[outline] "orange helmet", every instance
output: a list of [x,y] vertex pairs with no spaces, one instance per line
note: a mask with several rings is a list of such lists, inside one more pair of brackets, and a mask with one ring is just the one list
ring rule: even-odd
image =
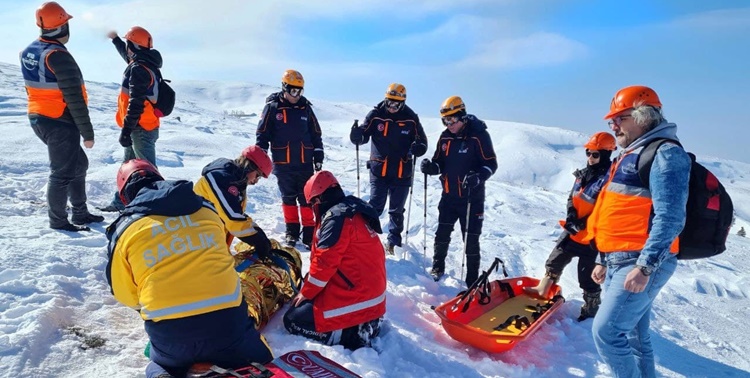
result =
[[305,85],[304,79],[300,72],[295,70],[289,69],[284,72],[282,79],[282,85],[285,89],[287,85],[295,87],[304,88],[304,83]]
[[117,173],[117,185],[119,196],[123,203],[127,205],[129,201],[124,195],[125,188],[132,175],[137,173],[141,176],[154,175],[163,180],[163,178],[156,167],[148,161],[143,159],[132,159],[122,164]]
[[458,96],[451,96],[444,101],[440,109],[440,113],[441,117],[450,116],[465,110],[465,105],[462,99]]
[[139,26],[133,26],[124,36],[125,39],[141,47],[146,48],[153,48],[153,43],[151,34],[145,29]]
[[385,94],[385,98],[397,101],[406,101],[406,89],[404,85],[397,83],[393,83],[389,85]]
[[607,132],[598,132],[591,136],[587,143],[583,146],[589,150],[603,150],[614,151],[616,148],[616,141],[613,135]]
[[306,201],[310,203],[312,199],[319,196],[328,189],[332,187],[339,186],[338,182],[331,172],[322,170],[315,173],[306,183],[304,187],[304,193]]
[[43,29],[54,29],[63,25],[74,16],[69,15],[57,2],[44,2],[36,11],[36,25]]
[[610,111],[603,119],[608,119],[612,118],[617,114],[625,110],[632,108],[636,106],[645,105],[661,108],[662,106],[658,96],[654,90],[645,86],[631,86],[620,89],[611,100]]
[[259,147],[255,145],[250,145],[242,150],[242,156],[248,159],[254,163],[262,173],[264,178],[268,178],[271,173],[272,169],[272,162],[266,153]]

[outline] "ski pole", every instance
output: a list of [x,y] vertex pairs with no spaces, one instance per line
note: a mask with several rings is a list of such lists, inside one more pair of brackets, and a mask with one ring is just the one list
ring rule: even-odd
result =
[[424,201],[423,205],[424,209],[423,218],[423,226],[422,224],[423,232],[423,261],[426,261],[427,239],[427,230],[426,226],[427,218],[427,205],[428,207],[427,198],[427,178],[428,176],[426,172],[424,175]]
[[[360,198],[360,165],[359,148],[359,144],[355,144],[356,155],[357,173],[357,197]],[[359,120],[355,119],[353,124],[352,129],[358,127],[358,121]]]
[[462,185],[467,187],[467,209],[466,214],[465,229],[463,234],[464,244],[462,260],[462,276],[465,272],[464,271],[465,266],[466,254],[468,250],[468,236],[469,224],[471,212],[471,189],[468,185],[467,179],[468,175],[464,179]]
[[[412,164],[412,174],[410,186],[409,197],[409,201],[407,213],[406,230],[404,245],[408,244],[409,231],[410,219],[411,207],[413,200],[413,195],[414,179],[416,167],[416,157],[412,156],[413,163]],[[404,252],[404,258],[405,256],[405,250]]]

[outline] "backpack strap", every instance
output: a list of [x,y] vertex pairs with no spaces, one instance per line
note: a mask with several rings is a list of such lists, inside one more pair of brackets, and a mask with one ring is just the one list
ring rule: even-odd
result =
[[638,174],[641,181],[648,189],[650,186],[650,174],[654,159],[658,149],[663,143],[671,143],[683,147],[678,141],[671,139],[661,138],[659,139],[654,139],[645,146],[639,155],[638,164]]

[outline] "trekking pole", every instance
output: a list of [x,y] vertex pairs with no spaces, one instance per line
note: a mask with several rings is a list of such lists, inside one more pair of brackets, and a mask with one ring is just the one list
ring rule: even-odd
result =
[[423,261],[427,260],[426,259],[427,241],[427,230],[426,226],[427,218],[427,205],[428,207],[427,198],[427,178],[428,176],[426,172],[424,175],[424,201],[423,226]]
[[[359,144],[355,144],[356,155],[357,173],[357,197],[360,198],[360,165],[359,148]],[[359,120],[355,119],[353,124],[352,129],[358,127],[358,121]]]
[[465,266],[466,254],[468,250],[468,236],[469,224],[471,212],[471,189],[468,185],[466,179],[468,176],[467,174],[462,183],[462,187],[464,184],[467,188],[467,207],[466,216],[465,229],[463,235],[463,239],[464,244],[462,260],[462,276],[465,272],[464,271]]
[[[408,244],[409,231],[410,219],[411,207],[413,200],[413,194],[414,180],[416,165],[416,158],[412,157],[413,161],[412,168],[412,175],[411,179],[409,197],[409,201],[407,213],[406,230],[404,242],[404,245]],[[406,253],[404,249],[403,258],[405,258]]]

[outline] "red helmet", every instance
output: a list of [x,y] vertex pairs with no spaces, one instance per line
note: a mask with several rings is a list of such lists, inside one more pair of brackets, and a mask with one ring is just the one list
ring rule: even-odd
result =
[[43,29],[55,29],[67,23],[69,19],[74,17],[70,15],[56,2],[44,2],[36,11],[36,25]]
[[620,89],[611,100],[610,111],[603,119],[611,119],[617,114],[625,110],[632,108],[636,106],[645,105],[661,108],[662,105],[658,96],[654,90],[645,86],[631,86]]
[[328,189],[332,187],[339,186],[339,184],[337,180],[331,172],[322,170],[315,173],[306,183],[304,187],[304,192],[305,198],[308,203],[314,198],[319,196]]
[[131,42],[140,47],[147,48],[153,48],[153,42],[151,34],[145,29],[139,26],[133,26],[124,36],[125,39]]
[[263,178],[267,178],[271,173],[273,165],[271,160],[266,153],[259,147],[255,145],[250,145],[242,150],[241,155],[253,162],[263,174]]
[[616,148],[616,141],[614,137],[611,133],[605,132],[598,132],[590,137],[589,141],[583,146],[589,150],[605,150],[614,151]]
[[143,159],[132,159],[122,164],[117,173],[117,187],[119,195],[123,203],[127,204],[129,201],[123,196],[123,192],[132,175],[137,173],[143,176],[150,174],[155,175],[162,179],[163,179],[157,168],[148,161]]

